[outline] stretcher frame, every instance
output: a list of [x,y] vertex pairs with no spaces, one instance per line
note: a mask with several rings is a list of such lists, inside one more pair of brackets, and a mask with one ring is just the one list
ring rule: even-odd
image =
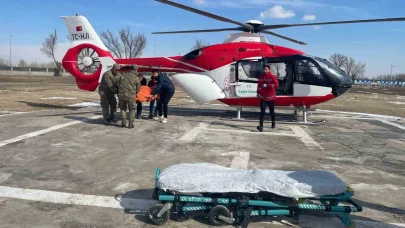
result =
[[[341,221],[346,228],[356,227],[349,213],[361,212],[363,208],[351,199],[355,192],[348,186],[344,193],[336,195],[306,198],[295,199],[264,192],[260,193],[198,193],[203,196],[196,196],[193,194],[170,192],[155,187],[152,198],[160,202],[149,209],[149,218],[157,225],[162,226],[168,221],[171,214],[175,215],[177,221],[182,222],[187,220],[190,213],[197,212],[201,212],[208,213],[208,218],[212,225],[217,226],[221,226],[229,224],[240,224],[242,228],[246,228],[250,222],[251,216],[286,216],[292,218],[294,224],[299,224],[299,214],[304,211],[321,211],[333,214],[340,218]],[[155,181],[159,179],[160,171],[157,167]],[[310,202],[314,200],[319,201],[320,205]],[[351,205],[340,205],[342,202]]]

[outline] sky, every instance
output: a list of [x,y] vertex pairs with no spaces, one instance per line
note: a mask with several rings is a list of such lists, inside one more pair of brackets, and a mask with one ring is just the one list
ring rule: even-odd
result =
[[[147,45],[141,57],[166,56],[182,55],[189,52],[197,39],[201,39],[211,44],[222,43],[230,32],[179,34],[151,34],[152,32],[178,30],[223,28],[234,27],[235,25],[209,18],[151,0],[122,0],[118,1],[104,0],[93,1],[71,0],[37,0],[33,1],[21,0],[1,0],[0,15],[0,57],[9,60],[10,52],[10,34],[12,58],[13,64],[24,58],[27,61],[48,62],[53,60],[40,53],[41,46],[47,36],[56,29],[59,37],[56,57],[60,61],[63,57],[70,44],[65,38],[68,33],[61,16],[69,16],[77,14],[86,16],[98,34],[108,29],[116,34],[120,28],[129,27],[134,34],[141,33],[147,35]],[[328,58],[334,53],[341,53],[367,64],[365,76],[374,77],[383,74],[390,74],[392,65],[393,73],[405,73],[405,55],[399,52],[405,49],[405,21],[394,22],[309,26],[276,29],[271,31],[308,43],[305,47],[270,35],[264,34],[270,43],[300,50],[312,55]],[[177,2],[237,21],[259,20],[266,24],[282,24],[320,22],[343,20],[357,20],[394,17],[405,17],[405,5],[402,0],[239,0],[175,0]]]

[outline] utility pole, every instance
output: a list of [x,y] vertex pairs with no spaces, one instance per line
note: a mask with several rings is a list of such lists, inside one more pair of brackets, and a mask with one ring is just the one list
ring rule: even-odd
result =
[[10,35],[10,52],[9,63],[10,67],[12,67],[12,63],[11,54],[12,53],[11,50],[11,39],[12,35]]

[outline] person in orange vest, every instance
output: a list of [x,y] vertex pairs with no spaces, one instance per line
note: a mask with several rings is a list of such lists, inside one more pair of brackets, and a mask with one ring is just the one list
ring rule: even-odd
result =
[[[156,99],[158,103],[158,98],[155,99],[150,101],[149,111],[149,115],[148,117],[149,119],[153,119],[153,117],[157,117],[157,106],[153,112],[155,102]],[[153,91],[157,86],[157,79],[153,74],[149,82],[148,83],[148,87],[150,87]],[[153,116],[152,114],[153,113]]]
[[[146,82],[147,82],[146,78],[144,77],[142,73],[138,73],[138,79],[140,83],[140,86],[146,86]],[[142,102],[137,101],[137,108],[136,119],[140,119],[140,117],[142,110]]]
[[264,74],[262,74],[259,78],[257,88],[257,92],[258,96],[260,99],[260,124],[257,128],[261,133],[263,130],[263,125],[264,117],[266,109],[266,106],[269,106],[272,123],[272,128],[275,128],[275,115],[274,108],[276,96],[276,91],[279,86],[279,83],[276,76],[271,73],[270,68],[267,64],[264,68]]

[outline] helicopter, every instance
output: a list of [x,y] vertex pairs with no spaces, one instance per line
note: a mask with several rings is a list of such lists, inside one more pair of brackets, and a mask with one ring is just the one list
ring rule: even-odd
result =
[[354,81],[342,70],[327,60],[298,50],[269,43],[267,39],[261,33],[278,37],[302,45],[308,44],[270,31],[275,29],[303,26],[396,21],[404,21],[405,18],[393,18],[362,20],[341,21],[299,24],[286,24],[266,25],[257,20],[252,20],[242,23],[168,0],[155,0],[155,1],[191,12],[213,19],[237,25],[238,27],[214,29],[155,32],[151,34],[195,33],[208,32],[239,31],[228,35],[222,43],[202,47],[181,56],[157,57],[146,57],[127,59],[114,58],[97,34],[86,17],[80,15],[72,16],[62,16],[72,38],[72,43],[62,60],[63,68],[75,77],[78,88],[89,91],[95,91],[99,84],[104,73],[111,69],[114,63],[120,64],[124,70],[127,66],[138,64],[138,72],[150,72],[154,69],[164,72],[176,73],[170,77],[199,105],[216,100],[233,107],[237,107],[237,117],[232,119],[241,120],[240,114],[243,107],[260,107],[260,99],[256,94],[258,78],[262,73],[265,65],[270,66],[272,72],[277,78],[279,82],[279,87],[276,92],[275,107],[295,107],[295,114],[298,109],[303,111],[303,123],[307,123],[307,112],[312,106],[332,100],[344,94],[350,90]]

